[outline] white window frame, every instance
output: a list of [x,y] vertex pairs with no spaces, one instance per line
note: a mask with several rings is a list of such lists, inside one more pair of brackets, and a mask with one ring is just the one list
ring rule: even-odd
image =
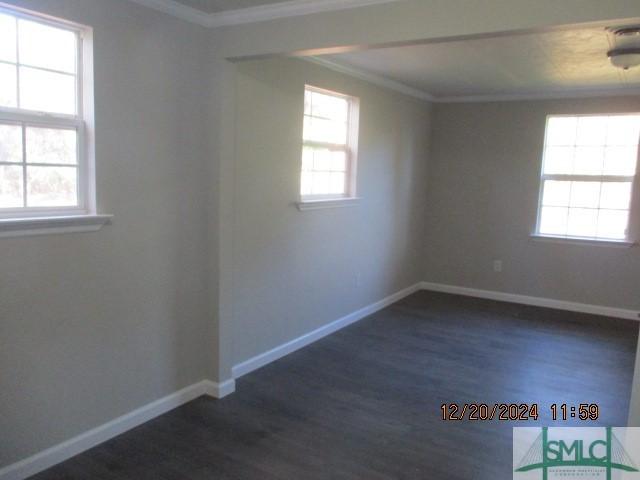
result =
[[[617,113],[606,112],[608,113],[580,114],[550,114],[546,116],[543,149],[541,163],[535,231],[532,236],[537,238],[599,245],[613,245],[630,246],[635,245],[635,240],[633,216],[638,185],[638,178],[640,174],[640,144],[636,160],[636,174],[631,176],[601,175],[545,174],[545,154],[549,120],[553,118],[566,117],[581,117],[630,116],[640,115],[640,113],[629,112]],[[546,180],[571,181],[584,181],[604,183],[609,182],[631,182],[631,196],[628,213],[628,221],[625,239],[614,239],[591,237],[584,237],[568,235],[553,235],[540,232],[541,215],[543,204],[544,185]]]
[[[311,91],[347,100],[348,105],[347,128],[347,140],[345,145],[314,141],[302,140],[302,151],[307,147],[322,148],[335,151],[344,151],[347,164],[345,185],[346,189],[345,194],[320,194],[302,195],[300,184],[298,185],[299,199],[298,206],[301,210],[340,206],[348,206],[355,205],[359,199],[356,195],[357,191],[357,169],[359,125],[359,98],[354,96],[306,84],[303,92]],[[300,160],[299,180],[302,175],[302,160]],[[303,119],[305,115],[303,111]]]
[[[111,215],[98,215],[96,210],[94,122],[93,57],[93,32],[92,28],[69,21],[30,11],[17,7],[0,3],[0,12],[5,14],[73,32],[77,37],[76,68],[76,114],[72,115],[27,110],[18,108],[0,107],[0,122],[23,125],[23,150],[26,146],[24,137],[27,126],[46,127],[75,130],[77,134],[77,173],[78,205],[70,207],[21,207],[9,209],[0,209],[0,237],[35,234],[56,233],[97,230],[110,220]],[[23,151],[23,168],[26,168],[25,159]],[[17,88],[18,99],[20,86],[18,81]],[[26,188],[23,184],[23,194],[26,195]],[[16,62],[20,62],[18,50]],[[26,175],[23,171],[24,181],[26,183]]]

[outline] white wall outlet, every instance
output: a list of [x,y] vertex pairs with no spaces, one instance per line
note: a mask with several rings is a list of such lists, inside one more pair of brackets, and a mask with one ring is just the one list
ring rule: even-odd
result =
[[494,260],[493,264],[493,268],[494,272],[498,273],[502,272],[503,267],[503,263],[502,260]]
[[362,276],[360,272],[357,272],[355,276],[355,282],[357,287],[361,287],[362,285]]

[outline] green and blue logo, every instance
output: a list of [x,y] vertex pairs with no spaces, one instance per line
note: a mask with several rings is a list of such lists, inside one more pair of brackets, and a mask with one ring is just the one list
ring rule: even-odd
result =
[[543,480],[548,480],[550,473],[559,478],[577,477],[582,478],[599,478],[611,480],[614,471],[630,473],[640,472],[631,457],[625,446],[633,446],[636,454],[638,447],[635,436],[627,435],[628,431],[637,429],[619,428],[623,436],[622,442],[611,427],[601,428],[553,428],[543,427],[536,429],[539,433],[524,454],[520,453],[520,461],[516,464],[516,449],[522,450],[524,431],[529,439],[532,435],[531,428],[514,428],[514,479],[535,478],[527,475],[517,475],[537,471]]

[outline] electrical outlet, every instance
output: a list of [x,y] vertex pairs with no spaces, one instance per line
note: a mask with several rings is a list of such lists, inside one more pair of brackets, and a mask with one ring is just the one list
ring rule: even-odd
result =
[[493,264],[493,268],[494,272],[498,273],[502,272],[503,265],[502,260],[494,260]]
[[360,272],[357,272],[355,276],[355,282],[357,287],[361,287],[362,283],[362,277]]

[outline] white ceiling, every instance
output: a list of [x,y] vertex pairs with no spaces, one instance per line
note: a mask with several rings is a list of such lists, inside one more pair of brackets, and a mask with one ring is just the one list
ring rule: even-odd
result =
[[284,0],[176,0],[182,4],[200,10],[206,13],[218,13],[224,11],[235,10],[271,4],[282,3]]
[[276,19],[308,15],[317,13],[341,10],[380,4],[397,2],[405,0],[132,0],[132,1],[193,23],[212,28],[223,26],[246,24]]
[[605,53],[611,48],[625,46],[603,27],[534,33],[369,50],[322,56],[334,64],[402,84],[438,99],[451,100],[487,96],[502,97],[607,90],[640,88],[640,67],[626,71],[612,67]]

